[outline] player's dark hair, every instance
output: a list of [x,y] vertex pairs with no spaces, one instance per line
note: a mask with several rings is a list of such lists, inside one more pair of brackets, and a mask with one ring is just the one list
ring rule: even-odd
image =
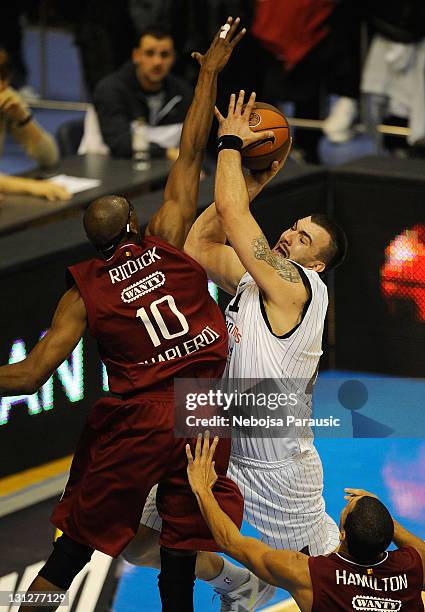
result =
[[166,27],[160,24],[154,24],[148,26],[142,30],[138,36],[136,47],[140,44],[141,39],[145,36],[149,35],[159,40],[162,40],[166,38],[173,40],[172,32]]
[[361,563],[367,563],[374,560],[387,549],[393,539],[394,531],[394,525],[393,520],[388,510],[383,503],[374,497],[364,496],[358,500],[355,506],[346,518],[344,528],[346,535],[346,542],[349,554],[357,561]]
[[317,213],[311,215],[311,221],[323,228],[330,235],[330,244],[321,251],[320,255],[323,259],[326,266],[325,271],[329,271],[342,264],[346,257],[348,244],[346,234],[339,224],[332,218],[325,214]]

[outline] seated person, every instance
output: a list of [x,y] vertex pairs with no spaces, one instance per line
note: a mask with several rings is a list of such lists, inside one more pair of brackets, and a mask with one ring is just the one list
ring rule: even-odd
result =
[[140,38],[138,47],[133,50],[132,61],[127,62],[117,71],[102,79],[95,88],[94,101],[104,142],[114,157],[128,158],[132,157],[132,146],[131,125],[133,121],[143,117],[147,125],[147,133],[150,144],[151,157],[162,158],[167,157],[173,160],[177,157],[182,124],[190,103],[192,95],[191,87],[183,80],[170,74],[175,57],[173,40],[168,32],[159,27],[150,27],[143,32]]
[[[54,165],[59,160],[58,151],[55,141],[51,135],[41,128],[33,118],[31,112],[16,91],[10,87],[10,70],[8,53],[0,48],[0,156],[3,150],[6,133],[10,133],[13,138],[24,148],[26,154],[35,161],[41,167],[46,168]],[[43,181],[20,177],[0,175],[0,193],[20,193],[29,194],[54,200],[64,200],[69,199],[70,195],[64,188],[48,181]]]
[[0,48],[0,155],[3,150],[6,133],[10,133],[13,138],[24,148],[26,154],[36,162],[41,168],[47,168],[56,164],[59,158],[58,149],[53,137],[44,130],[34,119],[30,111],[20,96],[10,85],[10,71],[8,54]]

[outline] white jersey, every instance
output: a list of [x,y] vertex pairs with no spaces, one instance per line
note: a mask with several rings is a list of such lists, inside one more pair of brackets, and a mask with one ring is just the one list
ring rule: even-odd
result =
[[[240,281],[235,297],[226,309],[226,319],[229,335],[229,351],[225,376],[228,380],[228,389],[233,388],[232,379],[248,379],[246,388],[241,390],[239,381],[238,391],[246,391],[250,381],[273,379],[278,382],[280,391],[295,392],[298,398],[297,405],[285,408],[286,412],[298,418],[310,418],[312,409],[312,386],[317,375],[318,365],[322,350],[322,337],[328,302],[327,288],[316,272],[297,265],[299,269],[310,285],[310,297],[304,309],[302,320],[296,328],[284,336],[277,336],[271,330],[258,286],[250,274],[246,272]],[[240,460],[264,461],[270,463],[280,462],[298,454],[313,448],[313,434],[308,428],[302,432],[302,437],[297,438],[295,434],[286,438],[269,438],[233,437],[232,454]],[[266,412],[262,408],[261,417]]]
[[[309,429],[310,436],[299,438],[233,438],[228,476],[237,483],[244,498],[244,519],[256,528],[262,541],[276,549],[303,550],[312,555],[330,554],[339,544],[339,530],[335,522],[326,514],[323,496],[323,472],[320,458],[313,444],[313,437]],[[241,278],[236,295],[226,311],[227,324],[229,332],[229,357],[226,372],[228,390],[234,379],[243,379],[244,390],[252,386],[252,380],[275,378],[285,391],[292,385],[299,387],[296,394],[303,399],[297,413],[308,417],[311,413],[311,391],[308,384],[314,382],[319,362],[324,321],[328,303],[327,288],[316,273],[302,268],[310,285],[311,293],[300,325],[284,337],[278,337],[270,331],[257,284],[248,273]],[[142,524],[160,531],[161,521],[156,508],[155,491],[152,491],[144,508]]]

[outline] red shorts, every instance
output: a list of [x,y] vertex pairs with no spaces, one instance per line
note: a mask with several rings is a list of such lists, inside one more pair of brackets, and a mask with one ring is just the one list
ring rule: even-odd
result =
[[[64,494],[55,508],[51,518],[53,524],[73,539],[114,557],[118,556],[136,534],[146,499],[152,486],[159,482],[157,503],[162,522],[161,544],[175,549],[219,551],[201,514],[195,497],[191,491],[187,478],[185,444],[190,440],[173,437],[174,409],[172,392],[141,394],[126,400],[108,397],[98,400],[92,410],[77,446]],[[243,500],[236,484],[226,477],[230,450],[230,439],[224,439],[219,442],[215,457],[218,480],[214,488],[214,493],[221,507],[240,528],[242,520]]]

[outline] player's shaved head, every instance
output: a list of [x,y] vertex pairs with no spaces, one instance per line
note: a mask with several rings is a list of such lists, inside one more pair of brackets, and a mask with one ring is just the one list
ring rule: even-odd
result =
[[98,198],[92,202],[86,210],[84,216],[84,225],[87,236],[92,243],[96,246],[104,245],[111,242],[123,229],[126,223],[129,212],[129,203],[127,199],[121,196],[111,195]]

